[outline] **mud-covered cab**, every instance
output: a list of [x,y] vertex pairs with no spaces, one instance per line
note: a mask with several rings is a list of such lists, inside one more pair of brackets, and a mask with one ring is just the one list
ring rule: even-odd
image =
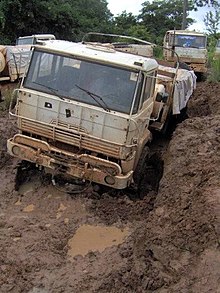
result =
[[168,61],[176,61],[177,58],[174,52],[178,55],[179,61],[183,62],[187,64],[197,73],[207,73],[207,37],[205,34],[193,31],[183,30],[171,30],[167,31],[164,37],[164,52],[163,50],[164,59]]
[[129,186],[133,178],[133,172],[144,146],[150,139],[151,135],[148,128],[154,102],[155,79],[158,66],[156,60],[145,57],[116,51],[114,49],[98,45],[75,43],[60,41],[51,41],[42,46],[36,46],[33,51],[28,71],[20,87],[14,94],[16,98],[16,107],[10,110],[11,114],[17,116],[19,132],[12,138],[8,140],[8,150],[10,154],[24,160],[29,161],[43,167],[52,174],[61,173],[120,189]]

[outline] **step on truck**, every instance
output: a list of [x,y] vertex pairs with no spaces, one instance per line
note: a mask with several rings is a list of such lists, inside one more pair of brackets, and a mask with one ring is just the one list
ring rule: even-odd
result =
[[29,66],[19,88],[14,92],[10,108],[10,114],[17,117],[18,133],[8,140],[7,145],[9,154],[26,162],[30,162],[50,173],[54,176],[60,174],[80,180],[110,187],[121,190],[133,185],[137,187],[139,195],[145,191],[142,183],[146,169],[146,163],[149,157],[149,146],[152,139],[152,130],[162,132],[171,114],[178,115],[185,106],[195,86],[195,77],[193,72],[159,64],[157,60],[139,55],[125,52],[120,52],[110,46],[88,43],[75,43],[64,41],[55,40],[47,42],[44,46],[34,46]]
[[207,70],[207,35],[193,31],[183,30],[170,30],[165,33],[164,40],[163,47],[164,45],[163,55],[165,60],[173,62],[177,60],[177,56],[178,54],[179,61],[184,63],[188,65],[197,75],[199,79],[206,74]]

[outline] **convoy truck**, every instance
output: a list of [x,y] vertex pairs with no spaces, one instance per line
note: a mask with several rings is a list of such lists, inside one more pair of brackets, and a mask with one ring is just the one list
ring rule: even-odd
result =
[[34,45],[39,44],[45,41],[50,40],[54,40],[57,38],[52,34],[34,34],[36,35],[26,36],[20,37],[16,39],[16,45]]
[[17,80],[22,77],[25,71],[25,69],[30,59],[30,47],[24,46],[26,47],[18,46],[1,46],[0,44],[0,82],[3,81],[9,81],[13,82]]
[[43,45],[45,41],[50,40],[54,40],[55,36],[51,34],[40,34],[36,35],[20,37],[16,41],[16,46],[8,46],[0,45],[0,81],[9,81],[13,82],[19,79],[21,79],[25,71],[25,69],[29,62],[31,53],[31,47],[34,45],[39,44]]
[[[207,35],[193,31],[181,30],[170,30],[166,32],[164,39],[164,45],[163,55],[165,60],[170,61],[175,61],[177,56],[173,53],[176,52],[180,62],[183,62],[190,66],[191,69],[193,69],[200,79],[207,71]],[[173,50],[166,50],[171,49]]]
[[61,174],[84,181],[92,182],[117,189],[124,189],[132,184],[136,186],[139,194],[144,192],[142,181],[149,155],[149,146],[152,139],[152,130],[162,131],[171,114],[179,114],[182,108],[184,108],[195,86],[195,77],[193,72],[172,67],[166,67],[164,63],[160,66],[155,59],[125,52],[120,52],[109,46],[99,44],[75,43],[55,40],[46,42],[45,46],[34,46],[28,70],[19,88],[15,90],[10,109],[10,114],[17,117],[18,133],[7,141],[8,151],[11,155],[39,166],[53,175]]

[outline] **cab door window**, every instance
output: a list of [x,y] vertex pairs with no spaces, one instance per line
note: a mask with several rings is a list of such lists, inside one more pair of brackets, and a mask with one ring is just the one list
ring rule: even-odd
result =
[[153,94],[154,89],[155,85],[155,80],[156,82],[155,75],[156,77],[156,73],[155,71],[150,73],[145,77],[145,79],[143,91],[141,104],[140,108],[142,108],[144,102],[148,100]]

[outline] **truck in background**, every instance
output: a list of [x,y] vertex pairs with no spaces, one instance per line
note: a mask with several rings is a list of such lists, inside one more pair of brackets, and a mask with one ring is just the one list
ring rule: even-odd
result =
[[176,55],[173,53],[176,52],[179,58],[179,61],[187,64],[197,75],[200,80],[206,74],[207,70],[207,35],[193,31],[181,30],[170,30],[165,33],[164,40],[163,46],[164,46],[163,54],[165,61],[176,61]]
[[13,156],[42,168],[54,177],[58,174],[69,177],[106,186],[120,190],[133,185],[137,187],[137,193],[141,196],[146,193],[146,175],[149,169],[150,156],[149,149],[152,138],[152,130],[162,132],[171,114],[178,114],[185,106],[195,86],[196,79],[193,72],[175,67],[167,67],[164,61],[160,65],[155,59],[125,52],[120,52],[109,46],[100,44],[74,43],[63,41],[49,41],[43,46],[34,46],[28,71],[19,88],[15,90],[10,109],[10,114],[17,117],[18,127],[18,133],[7,141],[8,152]]
[[30,59],[31,52],[30,47],[24,46],[0,46],[0,82],[3,81],[8,81],[13,82],[17,80],[23,76]]
[[21,79],[25,72],[26,68],[29,63],[31,52],[31,47],[35,45],[43,45],[45,41],[52,40],[56,39],[54,35],[50,34],[36,34],[36,35],[20,37],[16,40],[16,46],[0,46],[0,81],[9,81],[13,82],[19,79]]
[[54,40],[57,38],[52,34],[34,34],[36,35],[26,36],[20,37],[16,39],[16,45],[33,45],[40,44],[45,41],[50,40]]

